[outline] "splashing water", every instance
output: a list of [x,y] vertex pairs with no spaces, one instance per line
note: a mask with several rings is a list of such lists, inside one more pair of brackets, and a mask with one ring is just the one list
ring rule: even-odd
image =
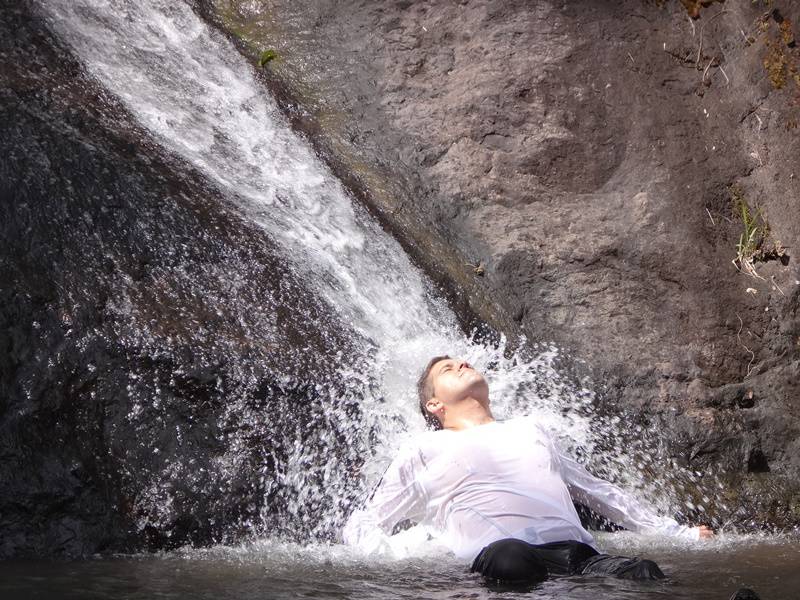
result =
[[[396,242],[373,221],[291,128],[248,64],[226,38],[200,20],[187,4],[170,0],[42,0],[40,7],[52,29],[70,45],[91,75],[122,101],[127,109],[161,145],[206,176],[247,217],[265,229],[278,244],[285,259],[336,312],[369,351],[369,362],[358,369],[341,367],[340,377],[353,390],[351,398],[323,402],[322,424],[313,438],[301,431],[280,432],[289,451],[284,462],[269,477],[268,491],[283,498],[286,508],[282,517],[313,538],[325,537],[340,524],[356,492],[372,485],[398,447],[424,427],[417,410],[413,384],[427,357],[444,353],[464,357],[489,376],[495,414],[500,418],[536,412],[548,427],[591,456],[598,434],[591,416],[592,392],[561,377],[554,365],[559,353],[552,347],[525,355],[508,353],[505,341],[493,346],[473,342],[459,330],[454,316]],[[355,480],[329,452],[344,445],[346,460],[370,457]],[[151,491],[143,493],[156,510],[168,510],[169,502],[156,480]],[[615,465],[628,471],[625,483],[636,485],[641,468],[624,460]],[[234,438],[224,468],[241,469]],[[232,402],[229,413],[246,419],[249,408]],[[622,448],[612,448],[609,454],[623,456]],[[606,422],[605,429],[619,427],[619,423]],[[358,406],[358,418],[347,407]]]

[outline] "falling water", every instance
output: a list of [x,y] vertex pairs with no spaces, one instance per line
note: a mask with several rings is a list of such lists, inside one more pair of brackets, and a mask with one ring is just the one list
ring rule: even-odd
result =
[[[294,448],[276,484],[291,490],[289,514],[301,514],[303,506],[323,503],[323,494],[352,485],[367,490],[400,444],[424,426],[415,409],[413,382],[427,357],[445,352],[464,357],[489,374],[495,415],[502,417],[536,411],[551,428],[584,450],[591,451],[590,412],[592,392],[566,382],[553,366],[558,352],[544,347],[527,358],[507,352],[504,344],[490,346],[474,343],[459,330],[456,319],[426,278],[410,261],[396,241],[383,231],[353,199],[302,138],[293,132],[274,101],[257,80],[252,67],[225,37],[202,21],[186,3],[169,0],[42,0],[40,7],[53,30],[72,48],[90,74],[119,99],[140,124],[167,150],[202,173],[247,218],[265,229],[277,243],[285,260],[338,315],[368,352],[370,362],[357,372],[340,372],[343,381],[363,383],[358,390],[359,423],[346,423],[354,417],[345,411],[332,411],[324,417],[349,433],[346,442],[353,451],[370,454],[358,483],[341,482],[343,476],[318,445],[293,440]],[[346,505],[334,502],[323,516],[323,526],[306,528],[313,534],[341,522]],[[339,442],[323,439],[326,446]]]

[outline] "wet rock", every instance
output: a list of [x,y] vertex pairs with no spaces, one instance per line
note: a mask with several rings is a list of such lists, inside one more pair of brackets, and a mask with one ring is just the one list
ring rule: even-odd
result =
[[748,472],[757,473],[769,472],[770,470],[766,457],[760,448],[754,448],[750,450],[747,460],[747,468]]
[[740,588],[731,596],[730,600],[760,600],[760,596],[750,588]]
[[[0,387],[0,556],[69,556],[230,541],[268,529],[274,534],[332,536],[319,514],[347,495],[347,489],[329,490],[314,503],[296,504],[297,488],[278,481],[299,440],[328,449],[327,458],[358,473],[341,431],[320,430],[319,411],[335,408],[356,413],[357,383],[346,386],[355,396],[325,392],[345,389],[329,366],[360,356],[353,335],[289,268],[266,235],[230,210],[226,201],[196,173],[162,151],[95,82],[85,77],[69,53],[50,35],[30,4],[5,2],[0,14]],[[305,481],[323,490],[313,464],[308,466]]]

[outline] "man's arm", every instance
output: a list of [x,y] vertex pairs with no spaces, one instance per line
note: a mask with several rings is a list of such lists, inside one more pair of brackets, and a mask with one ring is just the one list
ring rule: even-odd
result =
[[673,518],[660,516],[644,506],[634,497],[617,486],[594,476],[575,460],[558,450],[553,443],[554,450],[557,454],[562,476],[569,489],[573,499],[627,529],[640,533],[655,533],[695,540],[713,535],[710,529],[703,527],[691,527],[680,525]]
[[425,497],[424,490],[417,479],[423,466],[418,450],[414,449],[398,456],[390,465],[365,505],[350,516],[343,530],[343,540],[346,544],[357,546],[367,553],[380,552],[389,550],[388,537],[396,524],[404,520],[420,521],[424,518],[425,508]]

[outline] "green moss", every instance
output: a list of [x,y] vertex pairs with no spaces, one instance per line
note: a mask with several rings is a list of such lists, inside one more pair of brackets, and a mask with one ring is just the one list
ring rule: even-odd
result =
[[278,53],[273,49],[267,49],[261,53],[258,61],[258,65],[263,68],[270,62],[278,58]]
[[782,48],[778,43],[768,40],[766,44],[768,51],[763,63],[772,85],[775,89],[781,89],[785,86],[788,61],[785,53]]
[[758,27],[764,35],[764,45],[766,49],[766,54],[763,59],[763,65],[774,89],[782,89],[792,81],[800,88],[800,77],[798,77],[798,56],[792,22],[783,16],[775,17],[773,13],[767,13],[758,20]]
[[791,21],[788,19],[784,18],[781,22],[779,26],[780,31],[780,35],[783,42],[787,47],[792,47],[795,42],[794,37]]

